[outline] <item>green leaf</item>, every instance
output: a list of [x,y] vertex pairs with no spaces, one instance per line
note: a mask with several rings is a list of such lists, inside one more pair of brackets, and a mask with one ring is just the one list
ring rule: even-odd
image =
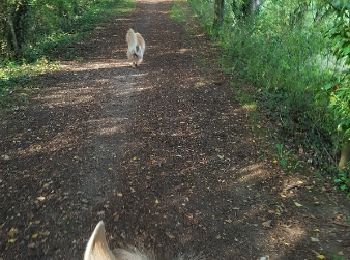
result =
[[329,83],[324,86],[324,90],[328,91],[332,89],[334,86],[334,84],[333,83]]
[[338,178],[334,180],[334,183],[339,184],[343,182],[341,179]]
[[343,191],[347,191],[349,188],[346,184],[342,184],[340,187],[341,190]]

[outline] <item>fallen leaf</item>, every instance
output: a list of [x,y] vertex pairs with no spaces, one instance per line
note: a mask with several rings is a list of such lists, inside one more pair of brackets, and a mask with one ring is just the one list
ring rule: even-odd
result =
[[40,224],[40,220],[37,220],[29,222],[29,225],[34,225],[32,224],[39,225]]
[[38,233],[40,233],[40,235],[45,236],[49,236],[50,235],[50,231],[43,231]]
[[187,213],[184,215],[188,218],[186,219],[192,220],[193,218],[193,213]]
[[170,232],[166,232],[166,235],[171,239],[175,239],[175,236],[171,233]]
[[320,260],[324,260],[327,258],[323,255],[321,254],[317,254],[319,255],[316,255],[316,259]]
[[40,196],[36,198],[38,201],[44,201],[46,198],[47,197],[41,196]]
[[36,243],[32,242],[28,244],[28,248],[33,249],[35,248],[35,244]]
[[116,223],[119,219],[119,214],[115,212],[113,215],[113,219]]
[[14,238],[19,232],[17,228],[13,228],[13,226],[8,232],[8,237],[10,238]]
[[300,207],[304,206],[303,205],[299,203],[294,201],[295,206]]
[[315,237],[311,237],[311,241],[314,242],[319,242],[319,239]]
[[269,256],[263,256],[258,259],[260,260],[269,260]]
[[339,212],[336,216],[336,220],[340,222],[344,221],[345,219],[346,221],[346,216],[344,214],[340,213]]
[[224,155],[217,154],[217,155],[220,159],[224,159]]
[[263,228],[264,227],[267,228],[271,228],[271,220],[269,220],[262,223]]
[[6,154],[5,154],[0,157],[2,157],[4,161],[6,161],[10,160],[10,156]]

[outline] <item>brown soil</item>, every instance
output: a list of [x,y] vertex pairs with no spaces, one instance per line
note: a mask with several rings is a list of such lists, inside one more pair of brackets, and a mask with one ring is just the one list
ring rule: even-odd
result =
[[[253,134],[254,126],[248,111],[237,102],[226,78],[215,63],[217,51],[199,31],[191,36],[186,35],[184,27],[168,18],[172,2],[160,0],[138,1],[134,14],[99,25],[89,38],[75,46],[76,55],[82,57],[81,62],[63,61],[60,71],[37,78],[35,82],[42,87],[31,96],[29,106],[5,112],[0,124],[0,191],[0,256],[4,259],[78,259],[82,257],[85,245],[93,228],[101,218],[106,222],[109,242],[112,248],[125,244],[141,244],[163,259],[180,252],[202,253],[207,259],[255,259],[266,255],[273,259],[315,259],[317,253],[327,256],[343,255],[346,260],[350,255],[349,201],[331,187],[315,182],[311,172],[286,174],[277,166],[270,152],[269,136]],[[125,32],[130,26],[142,33],[146,41],[145,62],[138,68],[132,68],[125,61]],[[273,126],[264,120],[262,127],[272,132]],[[200,65],[199,60],[206,60],[206,65]]]

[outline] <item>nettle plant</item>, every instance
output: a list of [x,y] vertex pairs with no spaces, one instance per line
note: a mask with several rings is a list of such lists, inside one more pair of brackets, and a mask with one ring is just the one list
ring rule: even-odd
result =
[[334,82],[327,87],[330,96],[329,103],[329,107],[338,125],[338,131],[342,134],[341,157],[339,164],[339,168],[341,172],[339,176],[335,181],[340,184],[341,190],[350,191],[350,177],[347,170],[349,170],[350,148],[350,2],[347,0],[334,0],[330,2],[330,7],[336,15],[336,19],[332,27],[329,32],[329,36],[333,42],[333,53],[339,62],[340,62],[344,65],[337,74],[338,75],[334,78]]

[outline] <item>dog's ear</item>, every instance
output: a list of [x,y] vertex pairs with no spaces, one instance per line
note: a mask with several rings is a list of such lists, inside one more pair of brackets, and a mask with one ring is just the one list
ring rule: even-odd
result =
[[84,256],[84,260],[115,260],[116,258],[111,251],[108,246],[106,235],[105,226],[103,221],[100,221],[96,226],[88,242],[85,252]]

